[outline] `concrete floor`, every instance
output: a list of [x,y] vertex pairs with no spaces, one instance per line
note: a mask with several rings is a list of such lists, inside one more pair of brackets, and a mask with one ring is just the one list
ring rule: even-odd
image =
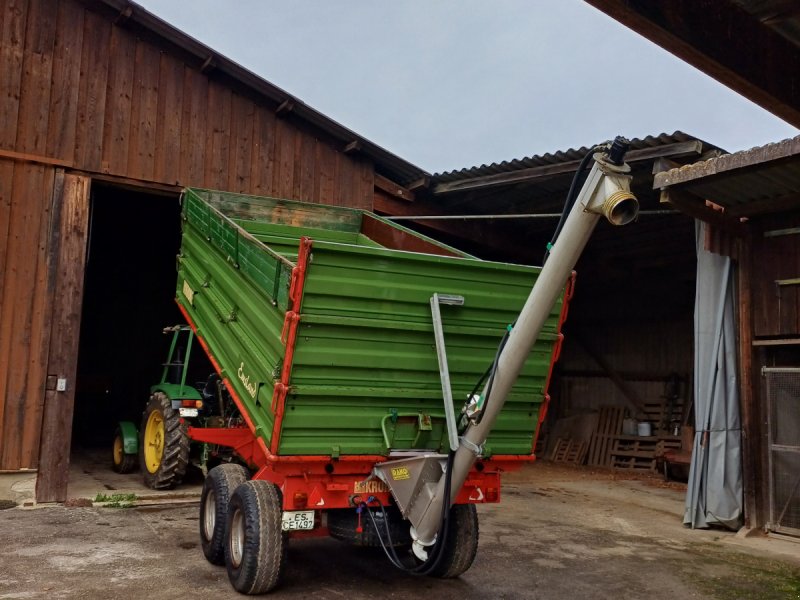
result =
[[[739,537],[731,532],[686,530],[681,524],[684,491],[680,485],[665,486],[659,479],[627,479],[607,473],[561,467],[540,463],[506,477],[502,503],[479,507],[481,534],[477,562],[460,579],[447,581],[408,576],[394,569],[379,551],[351,548],[329,538],[292,542],[284,584],[271,595],[280,598],[445,598],[638,599],[731,598],[775,599],[800,598],[800,543],[764,537]],[[0,511],[3,544],[0,550],[0,598],[79,598],[86,600],[117,598],[239,598],[228,584],[225,569],[207,564],[199,548],[196,502],[186,497],[160,500],[166,504],[126,509],[49,507]],[[85,489],[111,485],[117,493],[137,484],[105,479],[90,464],[81,475],[97,480]],[[81,489],[76,482],[71,496]]]

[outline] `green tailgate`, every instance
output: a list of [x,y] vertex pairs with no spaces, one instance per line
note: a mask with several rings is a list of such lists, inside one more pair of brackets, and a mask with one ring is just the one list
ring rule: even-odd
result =
[[[429,300],[434,293],[463,295],[464,306],[441,306],[442,318],[456,413],[492,360],[504,331],[516,318],[539,273],[538,268],[477,260],[419,235],[449,256],[388,249],[362,233],[362,219],[378,219],[361,211],[188,188],[183,197],[183,240],[178,265],[177,300],[190,316],[266,444],[287,455],[387,454],[390,449],[444,448],[443,404]],[[561,300],[556,305],[485,446],[490,454],[530,454],[558,331]],[[272,405],[275,385],[280,379],[287,348],[282,337],[285,317],[292,304],[289,292],[301,235],[312,239],[279,441],[272,439],[275,419]],[[383,226],[410,235],[409,231],[384,221]]]

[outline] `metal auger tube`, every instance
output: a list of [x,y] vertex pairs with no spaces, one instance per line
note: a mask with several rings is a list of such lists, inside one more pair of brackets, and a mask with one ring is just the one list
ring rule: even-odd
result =
[[[565,222],[562,230],[516,322],[498,359],[489,397],[485,399],[483,415],[479,421],[473,420],[462,437],[453,464],[449,503],[456,497],[488,436],[546,320],[601,216],[605,216],[614,225],[624,225],[635,219],[638,212],[638,202],[630,192],[630,168],[619,159],[619,164],[612,163],[606,154],[595,154],[593,166]],[[446,477],[442,476],[428,505],[413,524],[414,549],[418,556],[427,555],[426,547],[434,544],[440,523],[445,492]],[[482,397],[487,393],[488,382],[481,393]]]

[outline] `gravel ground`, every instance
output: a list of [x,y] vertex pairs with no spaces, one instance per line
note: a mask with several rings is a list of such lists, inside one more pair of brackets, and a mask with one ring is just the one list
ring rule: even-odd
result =
[[[271,596],[279,598],[412,598],[469,599],[473,598],[632,599],[733,598],[774,599],[800,598],[800,544],[771,538],[742,538],[725,531],[692,531],[681,526],[684,486],[662,484],[658,479],[624,478],[607,473],[561,467],[540,463],[506,477],[501,504],[479,506],[481,532],[478,556],[472,568],[459,579],[446,581],[409,576],[394,569],[379,550],[353,548],[327,538],[292,542],[284,582]],[[118,598],[241,598],[230,586],[224,569],[206,563],[199,546],[196,502],[173,505],[131,508],[66,507],[56,506],[32,510],[14,509],[1,511],[0,598],[79,598],[83,600]]]

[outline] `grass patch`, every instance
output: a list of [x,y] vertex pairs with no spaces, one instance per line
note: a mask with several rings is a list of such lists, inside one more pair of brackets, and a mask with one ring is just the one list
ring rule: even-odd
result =
[[688,569],[683,569],[688,580],[704,593],[721,600],[779,600],[800,599],[800,570],[787,563],[706,546],[693,548],[692,567]]
[[102,503],[107,508],[129,508],[133,507],[133,503],[137,498],[136,494],[131,493],[125,494],[113,494],[109,495],[101,493],[98,493],[94,499],[94,503]]

